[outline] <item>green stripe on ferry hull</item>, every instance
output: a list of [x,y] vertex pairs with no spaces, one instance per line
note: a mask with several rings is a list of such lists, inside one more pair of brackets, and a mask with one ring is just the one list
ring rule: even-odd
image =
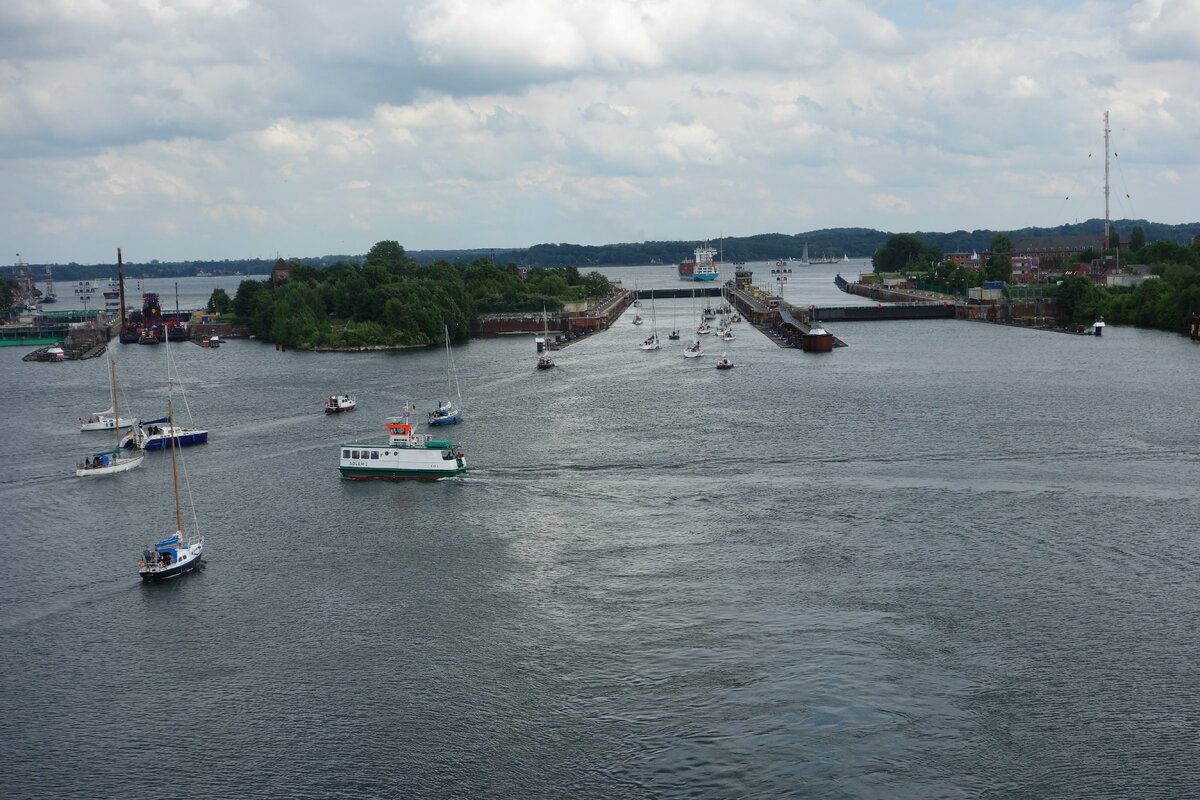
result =
[[435,479],[455,476],[466,472],[466,466],[448,470],[415,470],[345,467],[339,467],[339,472],[343,478],[360,480],[367,479],[385,479],[390,480],[413,479]]

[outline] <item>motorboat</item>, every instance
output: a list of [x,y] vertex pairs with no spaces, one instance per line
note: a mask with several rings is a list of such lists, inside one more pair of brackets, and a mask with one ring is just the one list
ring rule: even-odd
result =
[[355,400],[348,395],[330,395],[326,402],[324,410],[325,414],[331,414],[354,411],[357,405]]

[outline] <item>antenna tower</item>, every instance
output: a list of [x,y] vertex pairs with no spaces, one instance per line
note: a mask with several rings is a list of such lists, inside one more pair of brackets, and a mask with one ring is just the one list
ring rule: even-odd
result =
[[1104,116],[1105,173],[1104,172],[1105,181],[1104,189],[1105,205],[1105,213],[1104,240],[1101,252],[1103,253],[1109,246],[1111,241],[1110,228],[1110,212],[1109,208],[1110,188],[1109,172],[1110,168],[1109,158],[1110,142],[1109,113],[1106,109]]

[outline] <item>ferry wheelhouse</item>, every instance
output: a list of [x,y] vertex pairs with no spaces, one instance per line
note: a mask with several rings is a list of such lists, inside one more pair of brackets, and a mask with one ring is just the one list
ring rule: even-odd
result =
[[431,435],[414,433],[410,420],[411,407],[406,407],[403,416],[388,418],[384,424],[389,438],[383,443],[350,442],[341,445],[339,471],[343,478],[354,480],[403,480],[407,479],[434,480],[459,475],[466,471],[464,458],[460,448],[451,439],[434,439]]

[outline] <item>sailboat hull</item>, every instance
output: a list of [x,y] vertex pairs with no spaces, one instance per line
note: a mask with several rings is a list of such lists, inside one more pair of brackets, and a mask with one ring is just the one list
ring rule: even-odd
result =
[[460,420],[460,416],[458,412],[454,412],[453,414],[444,416],[438,416],[432,417],[427,420],[427,424],[431,426],[444,426],[457,424]]
[[203,563],[202,556],[198,556],[188,560],[174,564],[164,569],[154,570],[143,569],[139,571],[141,579],[148,582],[165,580],[179,576],[199,568]]
[[144,460],[144,453],[139,453],[135,456],[112,459],[109,464],[96,467],[78,467],[74,473],[79,477],[98,477],[128,471],[141,466]]

